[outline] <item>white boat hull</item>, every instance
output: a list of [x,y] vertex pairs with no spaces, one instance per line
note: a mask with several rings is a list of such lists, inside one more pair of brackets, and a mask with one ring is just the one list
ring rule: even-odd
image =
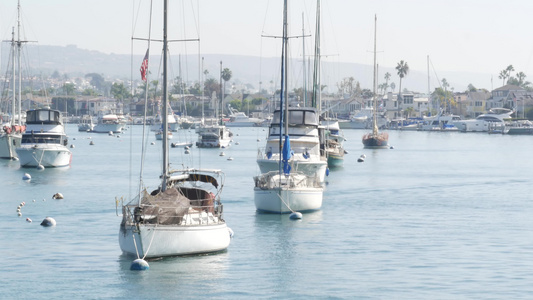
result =
[[265,190],[256,187],[254,190],[254,201],[257,210],[270,213],[290,213],[294,211],[303,212],[321,209],[323,197],[323,189],[310,187],[308,188],[291,188],[287,189],[279,188],[274,188]]
[[9,159],[17,157],[16,151],[16,147],[20,147],[22,136],[21,134],[16,134],[10,133],[12,134],[2,133],[4,134],[0,134],[0,158],[7,158]]
[[185,255],[194,254],[216,252],[224,250],[229,246],[230,240],[230,233],[228,227],[224,224],[192,226],[160,225],[147,224],[138,226],[123,226],[119,232],[119,241],[122,251],[129,254],[150,258],[157,257]]
[[92,132],[101,133],[107,133],[111,132],[116,133],[121,133],[124,126],[124,125],[120,123],[118,124],[98,124],[93,128]]
[[47,167],[60,167],[69,166],[72,158],[72,154],[70,150],[64,146],[60,145],[43,145],[39,144],[34,146],[27,145],[17,148],[16,151],[19,158],[20,166],[23,167],[36,167],[40,165]]

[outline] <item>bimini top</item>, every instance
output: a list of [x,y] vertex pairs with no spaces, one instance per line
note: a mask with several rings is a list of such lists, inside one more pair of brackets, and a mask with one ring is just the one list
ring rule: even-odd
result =
[[26,124],[44,124],[61,125],[61,114],[58,110],[46,109],[36,109],[27,111],[26,120]]

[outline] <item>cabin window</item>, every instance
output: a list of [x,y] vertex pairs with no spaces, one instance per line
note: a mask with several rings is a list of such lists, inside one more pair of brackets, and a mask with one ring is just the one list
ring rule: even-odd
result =
[[303,120],[304,112],[302,111],[290,111],[289,114],[288,123],[291,124],[303,124]]

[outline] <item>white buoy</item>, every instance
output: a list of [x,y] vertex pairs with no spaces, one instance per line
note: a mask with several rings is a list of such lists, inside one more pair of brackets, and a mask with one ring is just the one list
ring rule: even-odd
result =
[[36,200],[34,199],[31,201],[36,202]]
[[24,174],[22,178],[23,180],[27,180],[27,181],[31,180],[31,175],[27,173],[24,173]]
[[76,140],[75,136],[73,139],[74,140]]
[[52,198],[53,199],[64,199],[63,195],[61,193],[57,193],[53,195]]
[[50,217],[46,217],[45,220],[44,218],[40,225],[47,227],[54,226],[56,226],[56,222],[55,219],[54,219]]
[[298,212],[295,212],[291,213],[289,217],[290,217],[291,220],[295,220],[302,219],[303,216],[302,213]]
[[111,131],[109,131],[108,135],[111,136],[113,136],[113,132]]
[[190,154],[190,150],[185,150],[184,154],[185,153],[186,154]]
[[155,145],[155,142],[151,142],[151,145]]
[[91,140],[89,144],[90,145],[94,145],[94,142]]
[[149,265],[145,260],[138,258],[140,259],[135,259],[132,263],[130,267],[130,270],[139,271],[147,270],[149,269]]
[[22,212],[21,211],[20,207],[18,207],[17,210],[18,213]]
[[235,142],[235,145],[239,145],[240,143],[239,142]]
[[394,147],[392,146],[390,146],[390,149],[394,149]]
[[221,156],[225,156],[225,154],[226,153],[222,152],[218,155]]
[[360,157],[359,157],[357,161],[358,162],[364,162],[364,158]]
[[22,213],[20,212],[18,212],[18,216],[21,217],[22,215]]
[[40,163],[37,167],[38,170],[43,170],[46,168],[41,164]]
[[75,147],[72,143],[70,146],[70,148],[74,148]]
[[185,150],[189,150],[191,148],[189,146],[185,146],[184,148]]
[[118,138],[120,138],[120,135],[115,136]]
[[29,218],[26,218],[26,221],[30,223],[33,221]]
[[234,159],[231,157],[230,157],[226,160],[231,161]]
[[260,142],[262,140],[258,139],[257,138],[257,142]]

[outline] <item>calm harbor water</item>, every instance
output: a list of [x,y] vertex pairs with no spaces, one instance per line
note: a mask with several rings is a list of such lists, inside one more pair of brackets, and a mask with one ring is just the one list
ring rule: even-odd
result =
[[[67,132],[74,146],[72,167],[60,169],[20,169],[16,161],[0,161],[0,179],[3,183],[0,204],[0,254],[3,259],[0,286],[2,298],[131,299],[213,298],[218,299],[295,298],[382,299],[531,299],[533,295],[533,240],[532,161],[533,137],[460,133],[390,131],[390,143],[395,149],[383,150],[362,149],[361,136],[367,131],[345,130],[347,155],[343,168],[331,170],[327,183],[322,210],[305,215],[302,221],[291,221],[287,216],[256,214],[253,199],[253,176],[259,173],[255,161],[258,146],[263,146],[266,131],[262,128],[233,128],[235,144],[219,155],[220,149],[194,149],[186,156],[181,148],[171,148],[171,161],[176,169],[184,158],[189,166],[223,169],[227,175],[223,197],[225,218],[235,235],[228,250],[220,254],[169,258],[150,262],[149,271],[137,272],[128,270],[133,257],[122,255],[118,243],[119,217],[115,208],[115,197],[128,197],[137,187],[141,127],[133,126],[119,137],[77,132],[76,125],[68,125]],[[146,165],[145,184],[154,187],[158,184],[160,143],[151,132]],[[172,142],[197,139],[193,132],[185,131],[174,135]],[[55,218],[58,226],[47,229],[39,225],[46,215]],[[53,200],[52,195],[59,191],[66,197],[62,200]],[[16,208],[23,200],[22,217],[17,217]],[[356,163],[360,154],[367,154],[365,163]],[[29,182],[21,180],[26,171],[33,179]]]

